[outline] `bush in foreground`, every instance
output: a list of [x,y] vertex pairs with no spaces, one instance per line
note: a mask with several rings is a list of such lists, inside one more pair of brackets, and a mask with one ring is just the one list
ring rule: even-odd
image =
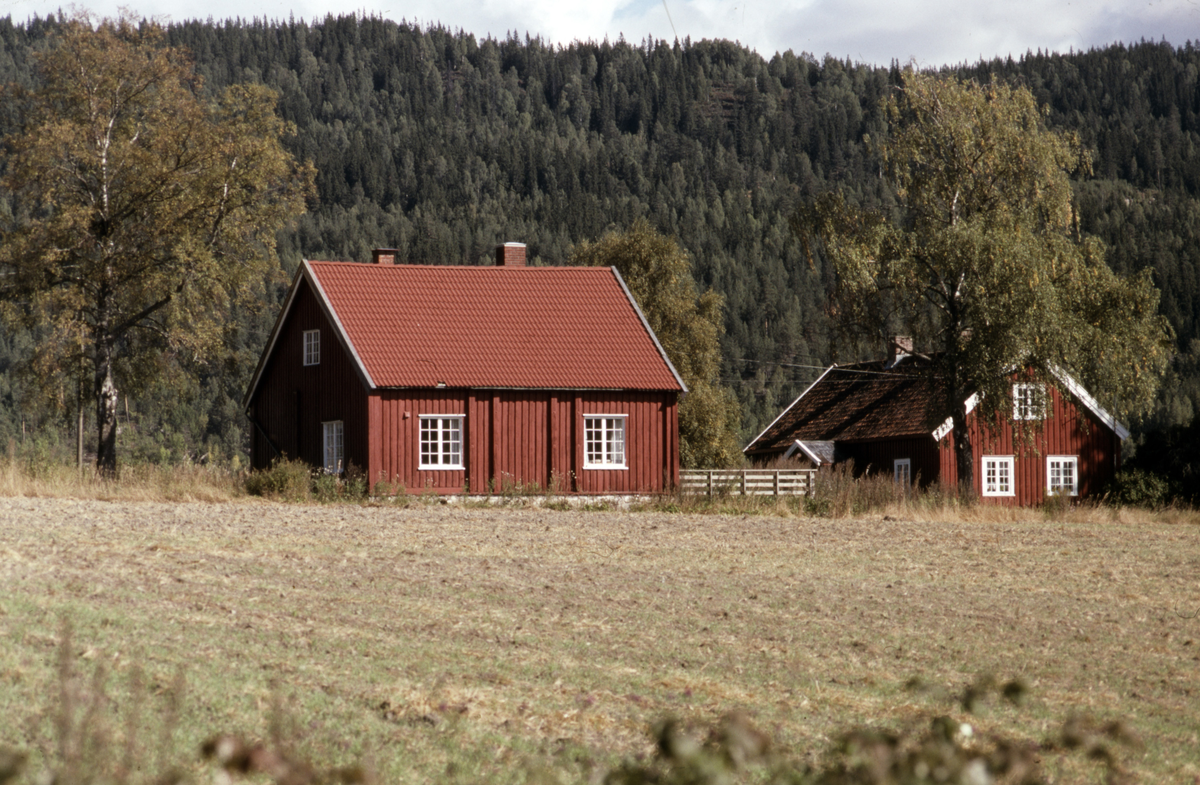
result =
[[368,500],[368,488],[366,478],[362,471],[351,463],[344,475],[330,474],[312,467],[303,461],[290,459],[284,456],[275,460],[268,469],[251,471],[245,478],[245,491],[251,495],[266,497],[277,501],[300,502],[316,501],[323,503],[339,502],[358,503]]

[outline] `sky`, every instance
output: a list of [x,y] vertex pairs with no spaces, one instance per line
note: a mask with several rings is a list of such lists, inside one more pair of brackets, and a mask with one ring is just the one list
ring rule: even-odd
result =
[[[1182,45],[1191,39],[1200,43],[1200,0],[790,0],[351,0],[349,5],[332,0],[90,0],[79,5],[99,15],[115,15],[121,6],[139,15],[177,22],[193,19],[320,19],[329,14],[361,13],[501,38],[513,32],[564,46],[575,40],[615,40],[622,35],[627,41],[722,38],[738,41],[767,58],[787,50],[887,66],[893,60],[929,67],[1023,54],[1035,50],[1065,52],[1145,39]],[[0,13],[20,22],[35,14],[45,16],[70,8],[58,0],[0,0]]]

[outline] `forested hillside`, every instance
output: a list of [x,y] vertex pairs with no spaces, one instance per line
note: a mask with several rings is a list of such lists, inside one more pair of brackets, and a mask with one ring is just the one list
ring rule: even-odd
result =
[[[317,165],[318,194],[297,226],[279,237],[286,268],[272,287],[277,298],[301,257],[366,260],[372,247],[391,246],[416,263],[484,264],[497,241],[525,241],[536,264],[562,264],[573,245],[644,217],[689,249],[697,282],[723,294],[726,304],[723,378],[742,400],[745,438],[755,435],[829,360],[845,356],[826,306],[831,274],[821,258],[807,260],[788,223],[798,204],[825,189],[841,187],[863,204],[887,208],[891,200],[867,139],[885,132],[878,104],[899,71],[789,53],[763,58],[731,42],[610,42],[551,47],[536,39],[498,41],[368,18],[338,17],[322,22],[187,23],[170,27],[169,40],[191,50],[212,91],[237,81],[264,82],[279,92],[279,112],[297,128],[289,148]],[[1162,309],[1177,331],[1181,355],[1150,428],[1188,425],[1200,401],[1200,51],[1143,43],[1067,55],[1042,55],[978,64],[961,75],[986,79],[990,74],[1027,85],[1048,108],[1051,126],[1076,130],[1095,152],[1095,177],[1076,185],[1082,229],[1110,243],[1112,267],[1121,272],[1153,266],[1163,293]],[[196,458],[213,448],[226,458],[242,449],[245,425],[237,404],[275,312],[271,303],[259,313],[245,313],[239,342],[223,362],[187,369],[151,399],[131,401],[123,438],[133,450],[154,459]],[[0,439],[20,435],[23,420],[45,432],[65,422],[47,406],[22,406],[14,367],[29,336],[0,336]],[[32,83],[30,51],[44,45],[55,23],[0,20],[0,82]],[[0,103],[0,132],[15,124],[12,105]]]

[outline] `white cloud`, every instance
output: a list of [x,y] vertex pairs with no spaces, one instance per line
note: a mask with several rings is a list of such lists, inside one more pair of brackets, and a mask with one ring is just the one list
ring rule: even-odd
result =
[[[129,5],[142,15],[170,17],[174,22],[192,18],[322,18],[328,13],[363,12],[502,38],[510,32],[540,36],[549,43],[566,44],[576,40],[627,39],[724,38],[741,42],[767,57],[786,49],[882,64],[914,58],[922,65],[930,66],[1011,55],[1017,57],[1029,50],[1067,51],[1106,45],[1115,41],[1168,40],[1177,45],[1200,38],[1200,6],[1193,0],[1111,0],[1097,4],[1074,0],[1011,0],[1007,3],[973,0],[710,0],[444,0],[361,0],[356,6],[343,6],[332,0],[305,0],[299,3],[276,0],[101,0],[87,4],[100,14],[115,15],[118,5]],[[46,16],[60,6],[51,0],[0,0],[0,13],[10,13],[18,22],[34,13]]]

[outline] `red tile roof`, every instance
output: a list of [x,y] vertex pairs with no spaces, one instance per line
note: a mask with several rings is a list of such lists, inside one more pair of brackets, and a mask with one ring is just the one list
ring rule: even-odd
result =
[[928,363],[910,355],[890,370],[883,361],[832,367],[744,450],[747,454],[770,453],[785,450],[794,440],[849,441],[916,436],[929,436],[948,416],[944,394]]
[[617,274],[610,268],[524,267],[477,267],[368,264],[314,261],[305,263],[322,299],[332,311],[365,372],[376,387],[473,387],[516,388],[682,390],[681,384],[631,300]]

